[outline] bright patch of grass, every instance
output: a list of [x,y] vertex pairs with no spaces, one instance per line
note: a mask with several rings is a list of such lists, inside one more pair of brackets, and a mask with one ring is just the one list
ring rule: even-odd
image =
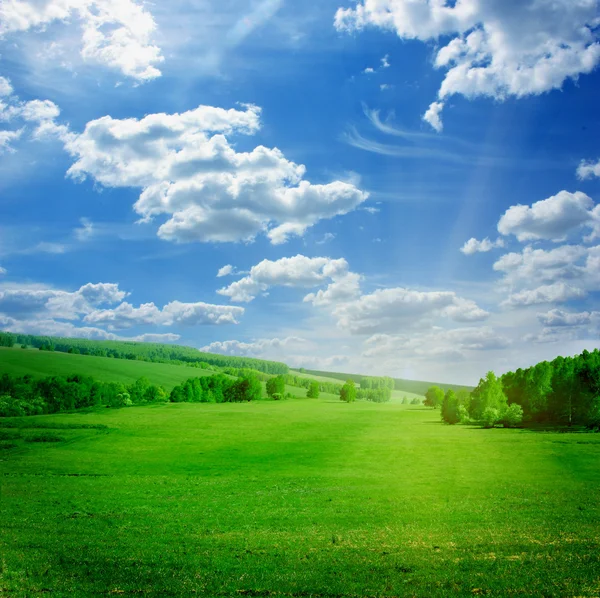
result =
[[54,352],[0,348],[0,375],[7,373],[14,376],[30,375],[39,378],[49,376],[65,376],[76,374],[90,376],[100,381],[109,382],[118,382],[128,385],[143,377],[147,377],[151,383],[164,386],[168,390],[190,378],[216,374],[212,371],[181,365],[175,365],[129,360]]
[[71,441],[50,446],[30,444],[18,452],[5,451],[0,462],[2,493],[0,524],[0,587],[7,596],[30,596],[51,593],[58,596],[129,595],[162,596],[380,596],[597,596],[600,591],[600,435],[558,434],[441,425],[438,411],[394,404],[353,403],[310,399],[246,404],[178,404],[34,418],[43,421],[108,425],[112,432],[84,428]]

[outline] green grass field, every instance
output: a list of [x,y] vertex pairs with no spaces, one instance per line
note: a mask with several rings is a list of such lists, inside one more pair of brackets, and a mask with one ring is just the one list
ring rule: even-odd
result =
[[293,596],[298,597],[487,596],[599,596],[600,588],[600,434],[565,434],[441,425],[438,412],[395,404],[345,403],[331,400],[295,400],[244,404],[176,404],[22,419],[27,425],[104,424],[111,429],[55,429],[63,442],[24,442],[41,430],[0,428],[7,438],[0,442],[17,448],[0,450],[0,596]]
[[189,378],[207,375],[215,375],[213,371],[179,365],[174,365],[128,360],[53,352],[49,352],[32,349],[25,350],[0,348],[0,375],[6,373],[15,376],[31,375],[35,377],[56,376],[63,376],[77,374],[90,376],[100,381],[111,382],[118,382],[128,385],[145,376],[154,384],[162,385],[169,390]]

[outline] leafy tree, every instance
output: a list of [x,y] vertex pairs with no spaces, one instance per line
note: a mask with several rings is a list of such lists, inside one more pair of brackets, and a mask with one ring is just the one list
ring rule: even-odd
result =
[[311,381],[310,385],[307,391],[307,397],[310,398],[315,398],[315,399],[319,398],[320,394],[320,390],[319,383],[316,381]]
[[425,395],[425,400],[423,404],[430,407],[436,409],[441,406],[445,396],[443,390],[437,386],[431,386],[427,391]]
[[268,379],[266,383],[266,391],[268,396],[272,397],[276,394],[283,395],[285,392],[285,377],[280,375],[272,378]]
[[479,384],[472,394],[469,409],[469,413],[472,418],[476,420],[483,418],[483,414],[487,408],[493,409],[498,413],[502,412],[505,408],[507,404],[507,398],[504,392],[502,381],[491,371],[487,373],[485,379],[480,380]]
[[342,387],[340,390],[340,399],[348,403],[354,402],[356,399],[356,386],[353,380],[348,380]]
[[442,420],[449,424],[455,424],[460,421],[458,400],[454,390],[448,390],[442,402],[441,414]]

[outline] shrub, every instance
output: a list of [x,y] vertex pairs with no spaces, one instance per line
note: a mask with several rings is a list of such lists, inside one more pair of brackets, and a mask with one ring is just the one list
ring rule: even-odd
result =
[[464,405],[460,405],[458,408],[458,412],[459,422],[464,424],[468,424],[472,421],[470,417],[469,418],[468,408]]
[[493,428],[498,422],[499,424],[500,418],[499,413],[497,409],[491,407],[487,407],[483,412],[482,417],[482,424],[484,428]]
[[274,400],[278,401],[283,399],[283,395],[280,393],[275,393],[271,395],[273,400]]
[[523,417],[523,410],[521,406],[515,403],[507,407],[502,414],[501,422],[504,426],[508,428],[515,427],[522,423]]
[[7,450],[18,447],[17,446],[17,444],[13,442],[9,441],[0,441],[0,450]]
[[21,436],[20,432],[14,430],[10,430],[0,429],[0,441],[5,440],[13,440],[21,437]]

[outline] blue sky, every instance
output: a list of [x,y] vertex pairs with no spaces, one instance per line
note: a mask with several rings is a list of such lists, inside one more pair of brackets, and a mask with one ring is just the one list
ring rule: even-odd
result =
[[600,88],[600,7],[597,0],[559,0],[554,2],[362,0],[293,3],[287,0],[172,1],[167,6],[130,0],[0,0],[0,328],[13,331],[97,338],[123,338],[176,342],[219,352],[283,360],[295,366],[472,383],[491,368],[499,372],[597,346],[600,321],[600,120],[597,107]]

